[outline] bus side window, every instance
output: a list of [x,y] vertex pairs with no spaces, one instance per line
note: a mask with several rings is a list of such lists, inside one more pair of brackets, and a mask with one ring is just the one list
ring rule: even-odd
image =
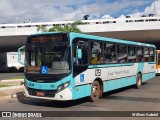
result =
[[82,47],[82,64],[84,65],[88,64],[88,48],[86,47]]
[[144,62],[149,62],[149,48],[144,47]]
[[103,48],[103,44],[98,42],[91,42],[91,64],[102,64],[103,62],[103,50],[102,52]]
[[128,46],[128,62],[136,62],[136,51],[135,46]]
[[121,44],[117,45],[117,47],[118,59],[118,63],[123,63],[127,62],[127,46],[123,44]]
[[[74,44],[73,53],[73,61],[75,65],[87,65],[88,63],[88,47],[89,49],[88,44],[88,40],[75,39],[73,43]],[[78,59],[77,50],[80,49],[81,49],[82,53],[82,58],[80,59]]]
[[117,62],[116,55],[116,44],[112,43],[107,43],[105,44],[104,45],[104,51],[105,63],[116,63]]
[[79,47],[82,51],[82,58],[80,59],[79,60],[77,54],[76,56],[77,51],[76,53],[77,47],[75,47],[73,51],[73,58],[74,64],[79,65],[83,64],[82,65],[88,64],[88,55],[87,48],[85,47]]
[[158,65],[160,65],[160,53],[158,53]]
[[154,61],[154,49],[153,48],[149,48],[149,54],[150,56],[149,61],[152,62]]
[[138,47],[137,50],[137,62],[143,62],[144,61],[143,56],[143,47]]

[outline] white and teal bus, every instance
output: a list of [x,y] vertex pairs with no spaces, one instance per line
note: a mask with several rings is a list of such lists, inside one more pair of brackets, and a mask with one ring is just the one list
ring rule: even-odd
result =
[[[95,36],[84,34],[75,33],[51,32],[42,33],[31,35],[29,36],[25,45],[25,61],[24,63],[25,67],[24,76],[25,74],[24,85],[25,97],[42,99],[55,100],[73,100],[85,97],[88,97],[91,101],[95,101],[102,97],[103,93],[106,92],[124,87],[134,85],[138,88],[140,88],[143,82],[152,78],[155,77],[156,66],[155,53],[155,46],[150,44],[141,43],[122,40],[104,37]],[[19,48],[19,60],[21,63],[21,50],[24,47]]]

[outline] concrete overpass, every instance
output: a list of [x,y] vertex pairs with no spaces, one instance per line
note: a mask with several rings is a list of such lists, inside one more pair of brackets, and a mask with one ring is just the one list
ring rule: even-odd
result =
[[[142,17],[140,18],[126,18],[110,19],[90,20],[83,20],[82,22],[83,24],[78,26],[82,31],[86,33],[95,35],[108,37],[122,39],[143,42],[155,44],[157,47],[157,49],[160,49],[159,42],[160,44],[160,17]],[[7,57],[6,52],[10,52],[17,51],[17,49],[25,44],[26,39],[28,35],[32,34],[37,33],[37,26],[39,25],[43,25],[47,27],[48,28],[50,28],[56,25],[56,24],[65,25],[65,24],[75,22],[73,21],[64,21],[60,22],[52,22],[32,23],[12,24],[0,24],[0,64],[1,68],[0,69],[4,70],[8,66],[3,64],[7,62]]]
[[[142,42],[152,43],[154,44],[160,49],[158,45],[160,40],[160,17],[143,17],[139,18],[124,18],[110,19],[90,20],[84,20],[82,21],[83,25],[79,25],[78,27],[84,32],[90,34],[102,36],[115,38]],[[0,51],[2,52],[17,51],[17,50],[20,46],[24,45],[27,36],[31,34],[37,33],[37,26],[40,25],[44,25],[49,28],[55,26],[56,24],[65,25],[65,24],[75,22],[73,21],[64,21],[60,22],[52,22],[32,23],[12,24],[0,24]]]

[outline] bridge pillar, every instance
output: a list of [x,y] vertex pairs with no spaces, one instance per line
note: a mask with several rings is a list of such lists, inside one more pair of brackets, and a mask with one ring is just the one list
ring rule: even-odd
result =
[[7,67],[7,52],[0,52],[0,72],[6,72],[8,70]]

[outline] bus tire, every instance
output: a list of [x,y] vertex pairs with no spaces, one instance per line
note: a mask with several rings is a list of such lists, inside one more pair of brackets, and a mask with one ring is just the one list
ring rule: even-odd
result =
[[136,88],[139,89],[140,89],[140,88],[142,84],[142,75],[139,73],[138,73],[136,81]]
[[93,102],[97,101],[100,97],[101,94],[100,85],[98,81],[94,81],[92,84],[91,92],[91,96],[89,96],[89,101]]

